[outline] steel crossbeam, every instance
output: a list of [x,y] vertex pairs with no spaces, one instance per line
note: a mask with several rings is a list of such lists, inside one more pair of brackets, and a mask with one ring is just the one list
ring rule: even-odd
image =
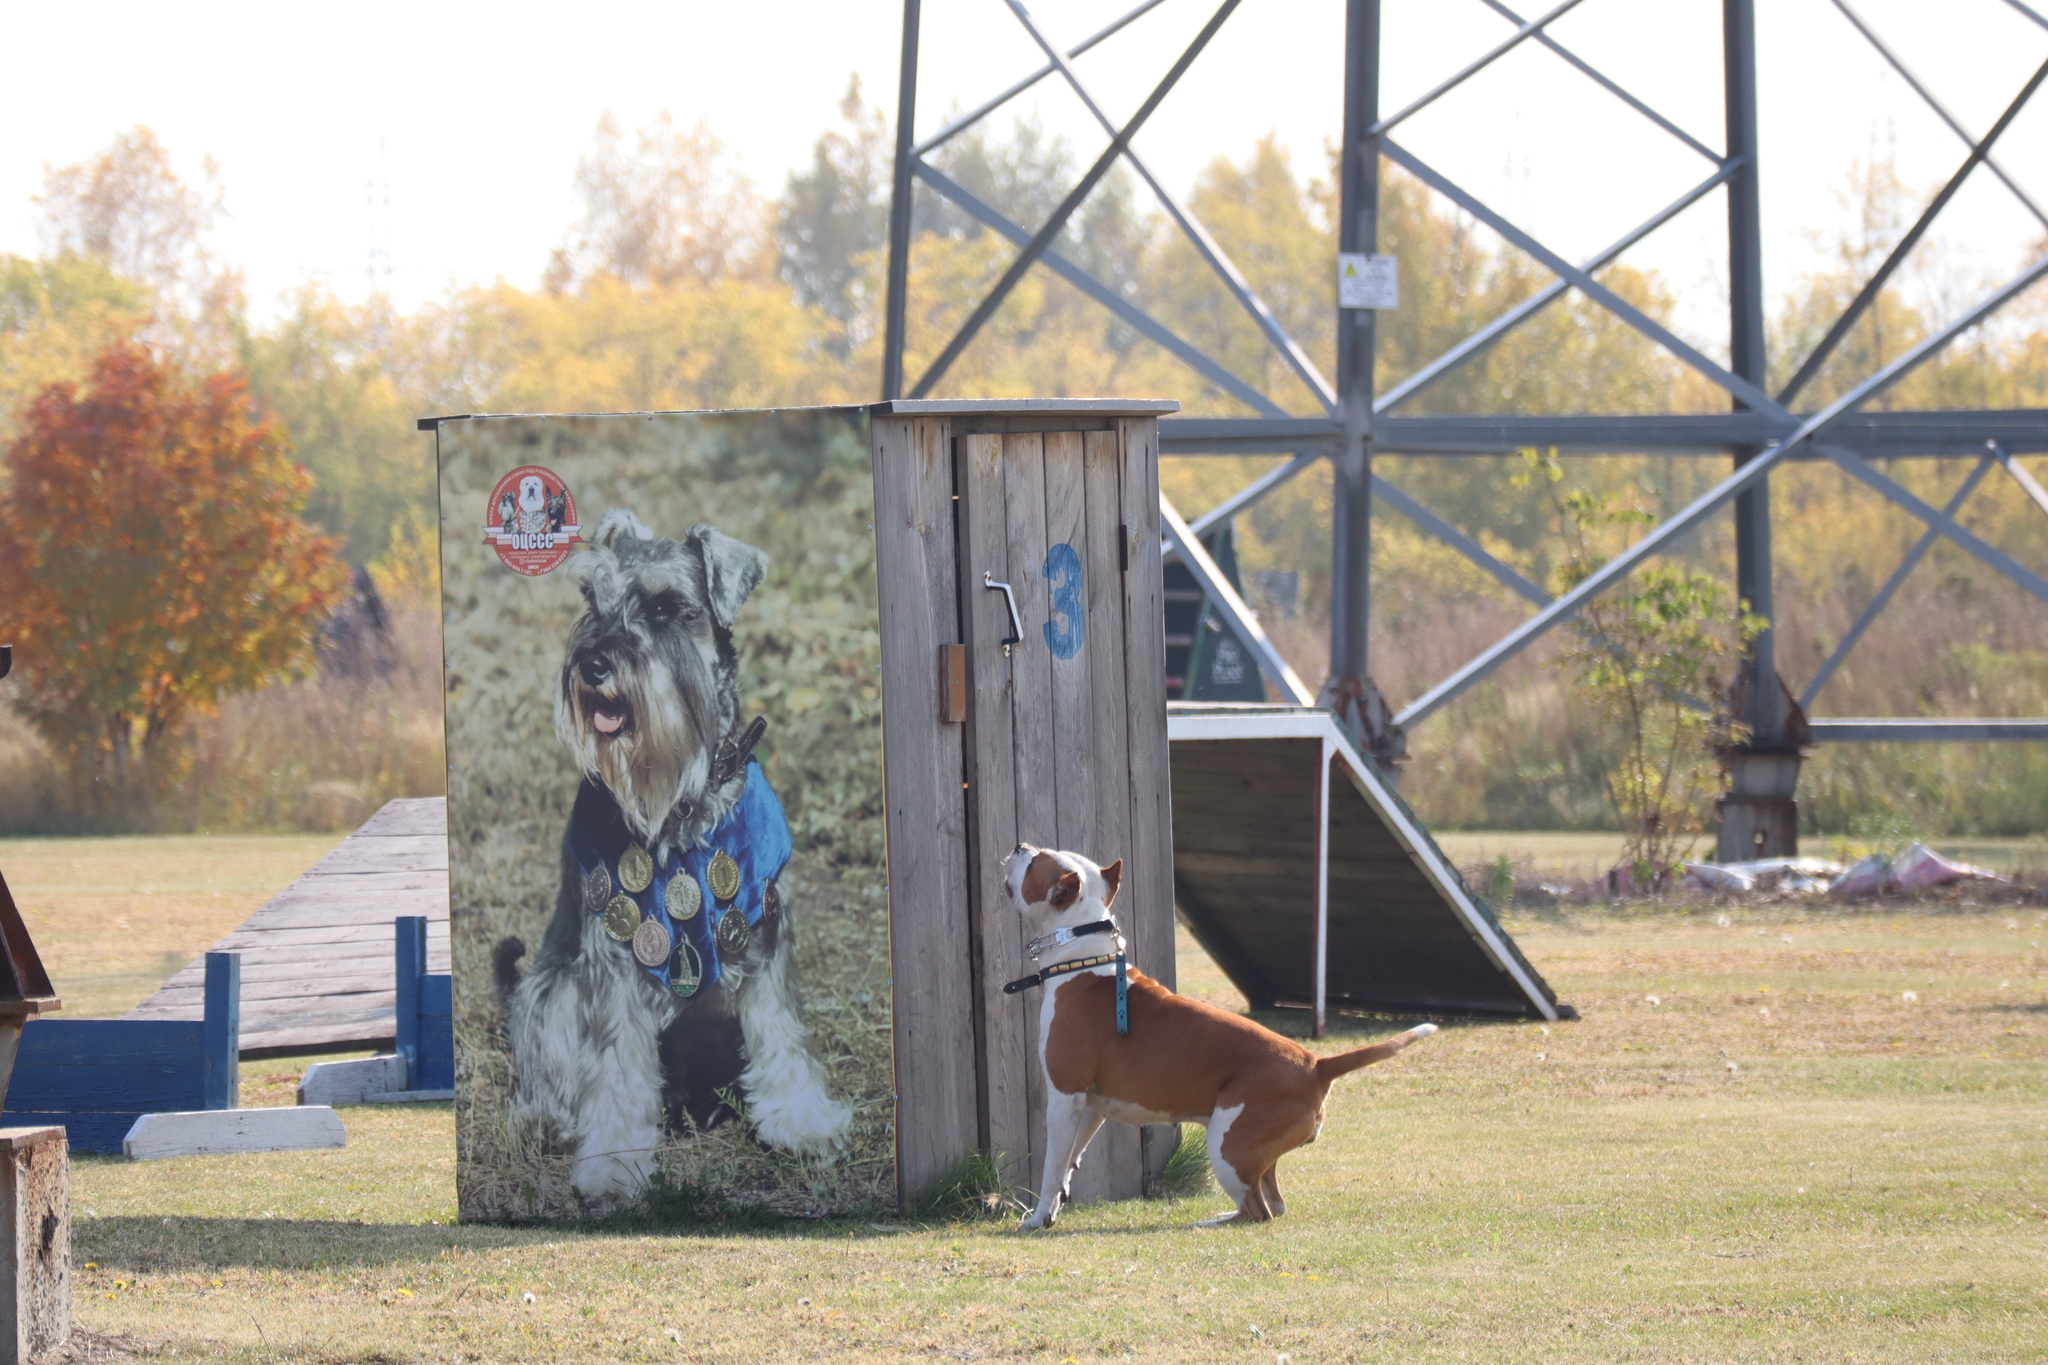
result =
[[[920,0],[906,0],[884,363],[884,397],[902,393],[911,185],[919,181],[1018,248],[1017,257],[910,392],[930,393],[1034,263],[1045,266],[1254,414],[1162,421],[1161,453],[1272,454],[1286,457],[1189,524],[1166,504],[1164,552],[1188,565],[1216,608],[1283,693],[1300,703],[1310,695],[1200,545],[1200,537],[1240,516],[1325,458],[1335,465],[1332,664],[1364,677],[1365,545],[1375,496],[1530,603],[1534,614],[1393,718],[1407,728],[1435,713],[1633,569],[1735,502],[1740,590],[1770,613],[1769,471],[1787,461],[1826,460],[1923,521],[1925,529],[1805,689],[1799,704],[1810,705],[1939,536],[1950,540],[2039,598],[2048,598],[2048,579],[1964,528],[1956,518],[1996,461],[2045,514],[2048,492],[2015,455],[2048,452],[2048,410],[1859,412],[1859,408],[2048,272],[2042,260],[1816,414],[1795,413],[1788,405],[1826,362],[1979,164],[2046,228],[2048,214],[1992,149],[2048,75],[2045,63],[1986,133],[1975,137],[1848,0],[1831,0],[1846,22],[1966,146],[1968,155],[1775,400],[1765,389],[1753,0],[1723,0],[1726,142],[1718,152],[1549,32],[1580,0],[1563,0],[1526,19],[1511,0],[1478,0],[1514,30],[1388,115],[1379,114],[1379,0],[1347,0],[1340,250],[1376,251],[1379,161],[1393,162],[1550,271],[1553,280],[1375,395],[1373,314],[1339,312],[1339,356],[1334,388],[1259,298],[1225,251],[1130,146],[1133,137],[1237,5],[1226,0],[1126,124],[1115,125],[1070,63],[1161,5],[1142,0],[1079,42],[1056,47],[1019,0],[1004,0],[1043,59],[1028,74],[919,142],[911,135]],[[1538,45],[1714,168],[1712,173],[1609,245],[1574,265],[1389,134],[1525,44]],[[1376,452],[1437,458],[1499,454],[1530,446],[1555,446],[1565,454],[1733,455],[1736,469],[1592,577],[1556,599],[1371,467]],[[1406,416],[1399,410],[1574,289],[1729,395],[1731,411],[1715,414]],[[1053,243],[1117,159],[1127,160],[1228,293],[1323,409],[1311,416],[1290,416],[1277,400],[1058,251]],[[1028,230],[949,178],[926,157],[1049,77],[1058,77],[1111,140],[1046,223]],[[1597,273],[1716,190],[1726,190],[1729,211],[1730,359],[1725,367],[1599,282]],[[1816,740],[2043,738],[2048,721],[1813,721]],[[1941,509],[1925,503],[1871,462],[1910,456],[1970,459],[1974,465]],[[1760,675],[1773,669],[1768,634],[1749,665]],[[2023,0],[2005,3],[2046,30],[2048,19]]]
[[[1753,485],[1799,446],[1899,381],[1952,341],[2048,274],[2048,257],[2043,257],[2013,281],[1891,363],[1819,413],[1807,419],[1789,439],[1758,455],[1486,650],[1398,714],[1395,723],[1407,729],[1468,690],[1553,627],[1575,615],[1583,603],[1615,583]],[[1971,542],[1977,539],[1915,498],[1922,519],[1938,524],[1954,539],[1958,531]],[[1893,500],[1912,497],[1894,484]]]
[[[1979,142],[1946,107],[1905,64],[1901,59],[1845,0],[1833,0],[1836,7],[1934,113],[1969,147]],[[1984,164],[2028,210],[2044,228],[2048,228],[2048,214],[2022,189],[1997,160],[1986,155]]]
[[[1040,259],[1052,270],[1148,338],[1254,410],[1270,417],[1286,417],[1285,409],[1196,347],[1055,250],[1047,247]],[[978,220],[1021,247],[1030,241],[1029,232],[921,158],[912,162],[915,176]]]
[[[1544,28],[1531,35],[1535,40],[1670,135],[1711,162],[1721,165],[1723,157],[1561,44]],[[1518,26],[1525,23],[1521,16],[1500,0],[1481,0],[1490,8]]]
[[1777,397],[1780,404],[1788,404],[1813,377],[1875,299],[1883,287],[1974,170],[1988,155],[1992,146],[2016,118],[2048,74],[2048,61],[2044,61],[1985,136],[1972,147],[1969,155],[1881,263]]
[[[1305,385],[1314,393],[1325,411],[1335,411],[1336,393],[1305,352],[1284,329],[1221,246],[1157,178],[1126,140],[1123,157],[1143,180],[1199,254]],[[1046,39],[1020,0],[1005,0],[1015,16],[1105,132],[1115,133],[1115,126],[1059,51]]]
[[1020,252],[1015,260],[910,392],[912,398],[924,397],[958,358],[1032,266],[1064,228],[1071,217],[1128,146],[1131,139],[1155,111],[1238,6],[1241,0],[1225,0],[1128,122],[1112,138],[1109,145]]
[[[1877,618],[1942,533],[1930,527],[1908,551],[1895,571],[1874,595],[1800,694],[1798,704],[1802,711],[1808,710],[1814,700]],[[1995,461],[1995,456],[1987,453],[1967,476],[1943,510],[1953,519]]]

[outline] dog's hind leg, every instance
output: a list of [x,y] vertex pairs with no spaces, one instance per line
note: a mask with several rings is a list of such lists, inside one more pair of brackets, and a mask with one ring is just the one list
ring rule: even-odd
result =
[[1261,1181],[1261,1188],[1266,1205],[1274,1217],[1284,1216],[1286,1210],[1286,1204],[1280,1192],[1277,1182],[1277,1163],[1266,1171]]
[[1046,1107],[1045,1154],[1037,1206],[1020,1224],[1019,1231],[1035,1231],[1052,1225],[1069,1197],[1072,1177],[1087,1146],[1105,1120],[1087,1106],[1084,1096],[1064,1094],[1049,1088]]
[[787,976],[788,941],[775,945],[759,968],[748,973],[737,989],[737,1008],[749,1062],[738,1080],[758,1136],[766,1145],[831,1160],[846,1146],[852,1118],[851,1107],[830,1097],[822,1069],[807,1047],[808,1041]]

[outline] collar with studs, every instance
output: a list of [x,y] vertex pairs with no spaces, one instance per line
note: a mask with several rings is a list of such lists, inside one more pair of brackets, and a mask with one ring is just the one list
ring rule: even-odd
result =
[[1026,953],[1035,963],[1046,949],[1066,946],[1081,938],[1100,933],[1111,933],[1116,935],[1118,948],[1123,949],[1122,937],[1114,918],[1105,918],[1078,926],[1057,929],[1033,938],[1026,946]]

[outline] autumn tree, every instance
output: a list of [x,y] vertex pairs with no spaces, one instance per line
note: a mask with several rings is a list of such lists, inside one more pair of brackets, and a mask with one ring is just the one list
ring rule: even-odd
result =
[[616,117],[607,111],[599,120],[593,152],[578,159],[574,180],[582,211],[564,246],[555,251],[544,280],[550,292],[561,292],[605,275],[637,288],[703,285],[756,269],[763,249],[766,206],[728,148],[703,121],[683,130],[665,110],[636,132],[630,144]]
[[118,810],[176,776],[171,757],[183,722],[221,699],[302,667],[345,580],[329,541],[300,520],[312,479],[294,462],[282,429],[254,412],[240,377],[224,374],[189,381],[139,343],[117,342],[98,356],[84,391],[69,382],[50,385],[24,409],[20,435],[8,450],[9,495],[0,507],[0,634],[18,644],[13,703],[42,734],[89,800],[103,811]]
[[82,258],[149,290],[156,306],[155,337],[160,342],[221,361],[230,356],[244,307],[242,275],[216,259],[206,239],[226,211],[224,191],[211,156],[202,161],[201,184],[189,184],[176,173],[169,153],[150,128],[140,125],[116,136],[106,148],[77,164],[45,168],[44,191],[33,199],[41,211],[40,233],[47,256]]

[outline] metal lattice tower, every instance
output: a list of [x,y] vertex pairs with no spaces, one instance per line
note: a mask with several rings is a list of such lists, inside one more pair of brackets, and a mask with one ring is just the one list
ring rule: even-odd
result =
[[[1162,454],[1286,455],[1293,457],[1190,524],[1164,506],[1169,549],[1183,561],[1283,695],[1332,708],[1383,765],[1404,757],[1406,734],[1646,561],[1732,504],[1738,596],[1767,621],[1774,607],[1768,475],[1787,460],[1827,460],[1928,527],[1798,697],[1780,681],[1768,628],[1754,641],[1736,690],[1751,739],[1730,757],[1731,791],[1722,799],[1722,859],[1794,852],[1798,756],[1814,741],[2048,739],[2048,720],[1807,720],[1808,707],[1936,538],[1946,538],[2047,604],[2048,580],[1958,523],[1956,513],[1995,465],[2048,516],[2048,493],[2013,456],[2048,451],[2048,409],[1865,412],[1866,405],[2048,274],[2048,256],[2037,260],[1817,412],[1794,404],[1965,181],[1979,171],[1995,177],[2046,230],[2048,215],[1993,153],[1998,140],[2048,77],[2047,61],[2014,93],[1997,123],[1973,136],[1848,0],[1831,0],[1851,26],[1955,134],[1966,155],[1781,391],[1767,392],[1754,0],[1722,0],[1723,147],[1716,151],[1560,43],[1547,29],[1582,0],[1566,0],[1529,19],[1499,0],[1478,0],[1514,26],[1500,42],[1395,112],[1380,111],[1381,2],[1346,0],[1339,252],[1376,251],[1381,162],[1395,164],[1549,271],[1553,281],[1385,391],[1375,386],[1375,313],[1338,309],[1337,380],[1326,380],[1196,218],[1156,178],[1129,144],[1241,3],[1224,0],[1126,123],[1112,124],[1070,62],[1160,4],[1149,0],[1070,48],[1057,48],[1018,0],[1004,0],[1045,61],[1035,72],[920,141],[915,135],[920,0],[905,0],[882,397],[928,396],[1029,269],[1050,270],[1259,415],[1162,421]],[[1573,263],[1410,149],[1399,137],[1402,124],[1526,42],[1541,44],[1711,166],[1702,180],[1590,258]],[[1554,598],[1374,470],[1375,455],[1444,456],[1510,452],[1552,446],[1562,454],[1726,454],[1730,473],[1566,594]],[[1569,291],[1576,291],[1728,394],[1727,414],[1404,416],[1400,408]],[[1134,172],[1323,411],[1297,416],[1063,255],[1053,245],[1077,209],[1119,160]],[[1534,605],[1534,614],[1395,713],[1369,678],[1369,528],[1377,497]],[[1335,472],[1331,677],[1312,695],[1276,651],[1199,538],[1323,459]],[[927,154],[1042,80],[1058,77],[1110,135],[1108,144],[1044,224],[1021,226],[931,165]],[[1599,282],[1593,274],[1710,194],[1726,199],[1730,362],[1723,367]],[[903,369],[913,183],[919,182],[1019,248],[1007,271],[921,376]],[[1944,508],[1928,505],[1871,462],[1909,455],[1975,460],[1974,468]],[[2048,19],[2020,0],[2004,2],[2047,32]]]

